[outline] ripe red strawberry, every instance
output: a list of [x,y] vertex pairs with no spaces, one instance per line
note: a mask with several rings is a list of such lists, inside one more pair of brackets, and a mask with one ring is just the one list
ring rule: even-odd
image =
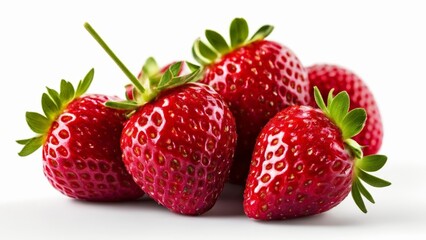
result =
[[237,123],[238,140],[236,154],[230,176],[230,182],[244,184],[247,176],[251,157],[256,138],[264,125],[279,111],[293,104],[308,104],[310,100],[309,93],[309,83],[305,69],[295,54],[287,47],[275,42],[264,40],[273,30],[273,26],[267,25],[260,28],[251,39],[247,39],[248,35],[248,25],[244,19],[237,18],[231,23],[230,30],[231,43],[229,46],[221,35],[211,30],[206,30],[206,37],[211,46],[198,40],[194,43],[193,52],[195,59],[206,68],[201,82],[208,84],[221,94],[233,113]]
[[337,205],[352,191],[353,198],[358,206],[363,212],[367,211],[361,195],[373,203],[375,202],[360,180],[362,180],[375,187],[384,187],[390,185],[390,183],[366,173],[379,170],[386,162],[386,156],[380,155],[372,155],[363,157],[361,147],[351,138],[361,131],[366,118],[365,110],[358,108],[348,112],[349,106],[349,98],[346,92],[342,92],[334,97],[330,91],[328,106],[325,106],[317,87],[315,89],[315,97],[320,109],[313,108],[308,106],[292,106],[280,112],[267,124],[258,137],[254,152],[244,195],[244,208],[246,215],[252,218],[264,220],[293,218],[321,213],[330,209]]
[[121,145],[124,163],[138,185],[151,197],[160,204],[177,213],[192,215],[199,215],[209,210],[215,203],[224,186],[225,180],[227,179],[234,154],[236,139],[235,121],[230,111],[218,93],[207,85],[196,83],[188,83],[196,79],[201,70],[194,65],[188,64],[195,71],[185,76],[178,76],[183,62],[172,64],[160,79],[150,78],[136,79],[109,49],[91,26],[86,23],[85,27],[104,48],[107,53],[114,59],[134,84],[134,99],[122,102],[107,102],[108,106],[120,108],[131,109],[135,111],[125,125],[121,139]]
[[45,116],[34,112],[26,112],[27,123],[33,131],[38,134],[35,138],[19,140],[18,143],[25,145],[19,155],[27,156],[42,146],[43,150],[43,165],[44,173],[53,187],[71,198],[95,201],[112,201],[136,199],[144,194],[126,171],[121,158],[120,137],[126,117],[126,111],[110,109],[104,106],[105,102],[119,99],[97,94],[81,96],[88,88],[93,78],[94,73],[93,68],[79,84],[76,91],[70,82],[62,80],[60,93],[50,88],[42,95],[42,105]]
[[[367,113],[367,119],[365,127],[354,139],[356,141],[363,147],[363,151],[365,155],[375,154],[379,151],[382,143],[383,135],[383,127],[379,110],[372,93],[361,79],[354,73],[342,67],[331,65],[321,64],[323,65],[314,65],[307,68],[311,85],[312,86],[317,86],[322,94],[323,98],[332,89],[338,92],[343,91],[347,91],[350,97],[351,103],[351,108],[364,108]],[[310,105],[316,106],[315,102],[312,100]],[[313,90],[312,88],[311,96],[313,96]]]

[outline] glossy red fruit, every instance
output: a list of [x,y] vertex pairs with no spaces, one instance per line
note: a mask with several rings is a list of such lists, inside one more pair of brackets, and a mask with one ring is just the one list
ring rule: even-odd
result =
[[249,217],[261,219],[274,219],[295,217],[319,213],[327,210],[338,204],[347,196],[351,189],[353,160],[345,149],[340,131],[320,110],[302,106],[293,106],[278,114],[267,124],[259,136],[253,155],[252,168],[247,183],[247,189],[245,193],[247,199],[244,203],[246,213]]
[[75,93],[71,84],[65,81],[61,82],[61,90],[60,94],[49,88],[49,94],[44,94],[42,102],[46,116],[31,113],[27,113],[27,120],[31,128],[41,135],[27,142],[20,155],[28,155],[42,145],[43,151],[43,167],[45,175],[53,187],[65,195],[73,198],[94,201],[113,201],[137,199],[143,195],[143,193],[127,172],[121,158],[120,137],[126,117],[126,111],[107,108],[104,103],[118,98],[95,94],[80,96],[85,90],[81,90],[80,86],[89,85],[93,76],[92,70],[85,79],[81,82]]
[[158,67],[148,60],[143,67],[144,77],[139,79],[132,75],[105,43],[92,27],[86,23],[86,28],[118,65],[134,85],[134,99],[118,102],[106,102],[107,106],[133,110],[133,114],[127,122],[123,130],[121,141],[124,163],[138,185],[151,197],[160,204],[177,213],[188,215],[199,215],[212,208],[223,189],[225,181],[228,177],[234,154],[236,142],[235,120],[231,112],[219,94],[207,85],[199,83],[190,83],[197,80],[201,70],[197,65],[186,63],[191,72],[183,76],[179,75],[183,62],[177,62],[173,64],[163,73],[158,75]]
[[124,162],[137,184],[151,197],[174,212],[191,215],[203,214],[213,206],[222,190],[230,169],[236,141],[235,124],[233,116],[219,95],[208,86],[199,84],[188,84],[164,92],[155,100],[144,105],[129,119],[124,128],[121,143]]
[[285,219],[317,214],[328,210],[339,204],[351,191],[355,201],[362,211],[367,212],[361,194],[370,201],[374,203],[373,198],[361,183],[360,179],[375,187],[385,187],[391,183],[368,174],[366,171],[377,171],[386,163],[386,157],[380,155],[362,156],[361,148],[351,137],[356,135],[362,128],[365,121],[365,112],[362,108],[348,112],[349,104],[349,98],[345,92],[331,98],[328,107],[322,104],[320,110],[309,106],[292,106],[282,111],[269,121],[258,137],[252,159],[250,171],[247,181],[244,196],[244,211],[248,217],[263,220]]
[[[372,93],[360,77],[351,71],[339,66],[333,65],[322,64],[318,65],[314,65],[307,68],[311,85],[318,87],[324,98],[331,89],[335,89],[336,92],[347,91],[350,97],[351,103],[351,108],[364,108],[367,113],[367,118],[366,125],[363,131],[354,138],[358,143],[364,146],[363,151],[365,155],[375,154],[379,151],[382,143],[383,135],[383,126],[378,106]],[[314,99],[312,98],[311,105],[316,106]],[[313,90],[312,88],[311,96],[313,96]]]
[[[194,55],[199,62],[205,65],[205,71],[201,82],[208,84],[221,94],[233,113],[237,123],[238,143],[234,163],[231,170],[230,181],[234,183],[244,184],[248,172],[251,156],[256,138],[264,125],[279,111],[291,105],[298,104],[308,104],[310,100],[309,91],[309,84],[306,71],[296,55],[288,48],[276,42],[268,41],[263,39],[272,31],[272,26],[264,26],[254,35],[252,39],[248,40],[248,28],[245,20],[236,18],[231,25],[231,47],[226,43],[220,35],[210,30],[206,30],[206,36],[213,47],[209,47],[198,39],[194,45]],[[209,55],[209,51],[215,53]]]

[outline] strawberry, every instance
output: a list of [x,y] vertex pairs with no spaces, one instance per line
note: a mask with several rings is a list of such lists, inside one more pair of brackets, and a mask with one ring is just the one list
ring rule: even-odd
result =
[[264,40],[273,30],[273,26],[265,25],[259,29],[252,38],[248,39],[248,25],[244,19],[235,18],[230,25],[230,36],[231,42],[229,46],[222,36],[213,30],[206,30],[206,37],[211,46],[198,39],[193,46],[193,57],[206,68],[201,82],[208,84],[221,94],[231,110],[236,120],[237,125],[238,141],[234,163],[231,169],[230,182],[244,184],[247,176],[251,157],[256,138],[264,125],[279,111],[293,104],[308,104],[310,100],[307,73],[302,64],[294,53],[287,47],[275,42]]
[[[235,149],[236,141],[235,119],[220,95],[207,85],[189,82],[196,80],[201,68],[191,64],[187,65],[194,71],[184,76],[178,76],[183,62],[172,64],[164,74],[159,78],[147,72],[141,80],[133,76],[130,72],[107,46],[91,26],[87,23],[85,27],[104,49],[118,64],[134,85],[134,99],[120,102],[107,102],[107,106],[134,110],[133,114],[126,123],[121,138],[124,164],[137,184],[153,199],[173,212],[189,215],[199,215],[209,210],[215,203],[224,186],[225,181],[228,176]],[[146,65],[143,69],[149,69]]]
[[[363,151],[365,155],[375,154],[379,151],[382,143],[383,135],[383,127],[379,110],[372,93],[361,79],[354,73],[340,66],[323,64],[321,65],[314,65],[307,68],[310,82],[312,86],[317,86],[322,94],[323,98],[333,88],[337,91],[347,91],[350,97],[351,103],[351,108],[364,108],[367,113],[367,119],[365,128],[353,139],[363,146]],[[315,102],[311,101],[311,106],[316,106]],[[313,96],[313,90],[312,88],[311,96]]]
[[119,100],[114,97],[96,94],[82,96],[91,84],[94,73],[93,68],[78,85],[76,91],[71,83],[64,80],[61,81],[60,93],[47,87],[47,93],[42,94],[42,107],[45,115],[33,112],[26,112],[27,125],[38,135],[30,139],[16,141],[24,146],[19,155],[26,156],[32,153],[42,146],[43,152],[43,164],[44,174],[55,189],[72,198],[94,201],[112,201],[136,199],[141,197],[143,193],[127,172],[121,158],[120,137],[126,117],[126,111],[110,109],[103,105],[106,101]]
[[366,118],[365,109],[357,108],[348,112],[349,106],[349,98],[347,92],[341,92],[333,98],[331,90],[328,99],[328,106],[326,106],[317,87],[315,90],[315,98],[320,109],[307,106],[292,106],[278,113],[275,117],[271,119],[261,132],[257,140],[253,155],[249,174],[244,194],[244,211],[248,217],[262,220],[285,219],[317,214],[328,210],[338,205],[352,190],[352,195],[357,205],[363,212],[367,212],[362,195],[374,204],[374,200],[360,180],[375,187],[384,187],[391,184],[366,172],[378,171],[384,165],[387,159],[385,155],[372,155],[364,157],[360,145],[351,138],[361,131]]

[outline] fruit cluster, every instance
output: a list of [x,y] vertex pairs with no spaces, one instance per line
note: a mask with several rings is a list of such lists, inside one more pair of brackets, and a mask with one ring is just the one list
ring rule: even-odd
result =
[[230,44],[216,31],[206,30],[205,35],[208,43],[197,38],[192,49],[194,58],[201,66],[179,60],[161,69],[153,58],[148,58],[137,78],[133,75],[89,24],[85,24],[86,29],[117,64],[132,83],[125,88],[126,100],[99,94],[85,94],[94,76],[93,68],[75,87],[69,82],[62,79],[59,91],[49,88],[41,97],[43,113],[26,112],[28,126],[37,134],[34,138],[16,141],[24,146],[19,156],[27,156],[42,147],[44,173],[53,187],[69,197],[91,201],[120,201],[137,199],[145,194],[172,211],[187,215],[200,215],[212,208],[221,193],[226,182],[244,185],[244,211],[248,217],[263,220],[294,218],[324,212],[336,206],[351,192],[356,203],[363,212],[367,212],[363,198],[375,203],[363,182],[375,187],[384,187],[391,184],[368,173],[376,171],[383,167],[387,159],[385,155],[375,155],[380,149],[383,133],[379,110],[372,94],[362,80],[353,73],[341,67],[332,65],[316,65],[305,68],[295,54],[288,48],[276,42],[265,40],[274,28],[269,25],[262,26],[250,39],[247,22],[241,18],[235,18],[230,25]]

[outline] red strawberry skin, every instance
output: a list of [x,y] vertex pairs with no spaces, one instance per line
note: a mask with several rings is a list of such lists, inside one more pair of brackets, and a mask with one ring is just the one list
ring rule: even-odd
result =
[[[362,132],[353,138],[361,145],[366,147],[363,149],[364,155],[369,155],[377,153],[380,149],[383,137],[383,127],[379,109],[372,93],[361,79],[354,73],[342,67],[334,65],[320,64],[322,65],[314,65],[307,68],[311,86],[317,86],[319,89],[324,99],[326,99],[328,93],[332,88],[336,92],[347,91],[350,97],[351,105],[351,109],[356,108],[364,108],[367,113],[367,119],[366,124]],[[313,96],[313,89],[311,89],[311,106],[316,106]]]
[[310,103],[309,84],[306,71],[294,53],[286,47],[274,42],[265,40],[260,40],[239,48],[225,55],[217,62],[206,66],[204,77],[201,82],[208,84],[221,94],[231,110],[236,120],[237,126],[238,140],[235,159],[230,173],[230,182],[244,184],[247,176],[254,144],[259,133],[264,125],[279,111],[293,104],[306,104]]
[[352,179],[353,160],[345,148],[340,130],[320,110],[307,106],[294,106],[286,109],[277,114],[264,128],[258,137],[254,151],[244,194],[244,211],[248,217],[263,220],[268,220],[292,218],[316,214],[329,210],[338,204],[347,196],[351,189]]
[[160,93],[156,100],[143,105],[128,121],[124,128],[121,140],[124,163],[136,182],[146,193],[160,204],[174,212],[189,215],[198,215],[204,213],[213,206],[222,190],[228,176],[234,153],[236,141],[235,121],[230,111],[218,93],[208,86],[200,83],[191,83]]
[[121,157],[120,138],[126,117],[124,111],[107,108],[104,104],[107,100],[118,100],[104,95],[88,95],[73,100],[52,124],[46,138],[43,148],[43,166],[45,175],[53,186],[62,193],[73,198],[94,201],[113,201],[137,199],[143,195],[142,191],[135,183],[125,168]]

